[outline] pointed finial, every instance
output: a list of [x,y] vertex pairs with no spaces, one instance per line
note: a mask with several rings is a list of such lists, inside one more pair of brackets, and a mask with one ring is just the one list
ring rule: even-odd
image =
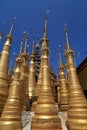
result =
[[46,13],[45,23],[44,30],[44,37],[46,37],[47,31],[47,26],[48,18],[48,14],[49,10],[47,10]]
[[24,34],[22,32],[22,38],[20,46],[20,55],[22,52],[22,47],[24,40]]
[[24,53],[27,54],[27,50],[28,42],[29,36],[28,38],[28,33],[26,33],[26,40],[24,49]]
[[62,64],[61,51],[61,45],[59,45],[58,48],[58,52],[59,62],[59,66],[64,66]]
[[14,19],[12,23],[11,29],[10,30],[9,35],[12,35],[12,32],[14,25],[16,18],[15,16]]
[[66,37],[66,49],[70,49],[70,47],[68,37],[68,31],[66,23],[64,26],[64,30]]

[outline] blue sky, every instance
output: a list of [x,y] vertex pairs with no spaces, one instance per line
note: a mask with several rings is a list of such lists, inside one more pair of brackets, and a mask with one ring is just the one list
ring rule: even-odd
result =
[[14,39],[12,43],[11,52],[11,59],[15,59],[15,55],[13,55],[13,51],[14,52],[17,54],[19,51],[20,44],[22,32],[25,31],[29,33],[29,53],[31,52],[31,48],[33,36],[36,42],[38,36],[39,38],[43,37],[43,30],[46,12],[47,8],[49,10],[49,14],[48,25],[47,34],[50,41],[50,45],[49,45],[51,52],[52,62],[55,72],[57,72],[58,58],[58,54],[57,52],[59,43],[61,46],[62,55],[63,59],[63,63],[65,64],[64,51],[65,38],[64,29],[64,22],[67,24],[68,28],[69,32],[68,30],[70,44],[72,48],[75,52],[75,63],[77,67],[86,56],[87,54],[85,53],[87,50],[87,0],[0,0],[0,31],[4,30],[4,38],[3,38],[1,43],[0,44],[0,49],[1,51],[5,40],[5,38],[4,40],[6,34],[8,34],[13,18],[16,17],[16,22],[14,27],[13,34]]

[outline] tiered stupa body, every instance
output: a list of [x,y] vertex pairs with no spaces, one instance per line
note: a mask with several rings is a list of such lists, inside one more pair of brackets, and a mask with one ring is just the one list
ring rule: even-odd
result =
[[[58,112],[56,108],[53,96],[51,87],[49,70],[48,59],[49,50],[48,47],[48,39],[46,35],[46,25],[47,23],[45,23],[44,38],[43,37],[41,41],[42,45],[42,51],[41,49],[42,54],[41,56],[42,66],[42,78],[40,92],[37,102],[36,110],[35,111],[35,115],[32,119],[32,130],[61,130],[61,123],[59,118],[58,117]],[[47,20],[45,21],[47,22]]]
[[9,95],[4,108],[0,119],[0,130],[14,130],[12,129],[17,130],[21,130],[21,118],[20,103],[20,88],[21,90],[20,83],[20,70],[18,66],[15,70],[14,74],[14,78],[11,84],[9,91]]
[[68,87],[66,81],[65,75],[64,72],[64,67],[62,63],[61,54],[60,52],[59,55],[59,67],[58,65],[59,71],[59,79],[60,93],[60,103],[59,107],[60,111],[67,111],[68,109]]
[[0,117],[3,110],[3,108],[7,99],[8,95],[8,66],[9,56],[10,48],[12,40],[12,31],[14,24],[14,22],[13,22],[9,35],[6,36],[6,41],[4,45],[3,49],[1,53],[0,64]]
[[65,51],[66,62],[67,64],[68,70],[67,74],[68,72],[68,78],[69,94],[69,105],[68,116],[67,125],[69,130],[87,130],[87,101],[83,93],[79,80],[77,75],[76,70],[74,63],[74,53],[72,49],[71,49],[69,44],[67,31],[65,28],[66,37],[66,41],[67,47]]

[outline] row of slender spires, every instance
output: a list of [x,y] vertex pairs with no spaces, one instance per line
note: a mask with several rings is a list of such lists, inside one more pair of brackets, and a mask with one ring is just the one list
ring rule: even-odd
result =
[[[27,50],[28,38],[26,34],[26,41],[24,51],[24,53],[22,53],[22,45],[20,48],[20,53],[16,59],[16,67],[14,70],[13,79],[11,83],[10,88],[8,86],[8,63],[10,48],[12,40],[12,32],[14,25],[14,20],[13,22],[10,30],[9,35],[7,35],[5,44],[4,45],[1,55],[0,62],[0,112],[1,116],[0,121],[0,129],[3,130],[11,130],[14,128],[17,130],[21,130],[21,117],[20,113],[24,111],[26,111],[26,100],[30,100],[34,96],[33,102],[31,105],[32,110],[34,110],[35,114],[32,119],[32,124],[31,122],[32,130],[62,130],[61,120],[60,120],[53,95],[52,90],[52,84],[51,80],[52,76],[50,72],[49,65],[48,57],[49,55],[49,49],[48,45],[49,41],[47,37],[47,26],[48,16],[46,16],[46,19],[44,29],[44,37],[40,40],[42,45],[41,52],[41,57],[40,70],[38,78],[37,85],[36,86],[35,75],[34,53],[34,47],[32,47],[32,55],[30,56],[27,54]],[[68,117],[66,123],[68,129],[71,130],[87,130],[87,101],[82,91],[81,85],[80,85],[76,71],[73,58],[74,58],[74,52],[70,47],[69,41],[68,38],[68,32],[66,27],[65,25],[66,45],[66,49],[64,53],[66,59],[67,69],[67,73],[68,77],[67,80],[64,74],[64,68],[62,62],[60,52],[59,55],[59,82],[60,92],[58,88],[59,110],[62,111],[67,111],[68,115]],[[29,58],[30,57],[31,58],[30,65],[29,70],[27,62]]]

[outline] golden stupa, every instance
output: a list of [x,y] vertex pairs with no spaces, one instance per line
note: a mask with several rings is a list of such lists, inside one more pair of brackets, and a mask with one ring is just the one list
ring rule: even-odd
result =
[[[58,64],[59,72],[59,87],[60,85],[59,89],[60,88],[59,92],[60,92],[60,98],[59,110],[62,111],[67,111],[68,109],[68,87],[66,81],[64,70],[64,66],[63,66],[61,57],[61,53],[59,51],[59,66]],[[58,94],[59,94],[59,93],[58,93]]]
[[[67,127],[67,130],[87,130],[87,99],[86,99],[79,81],[74,62],[74,51],[71,49],[68,38],[68,32],[66,27],[65,25],[66,44],[66,48],[64,53],[66,60],[66,65],[63,65],[60,50],[59,52],[58,79],[52,67],[51,61],[54,59],[50,59],[49,54],[50,50],[49,49],[49,41],[47,35],[47,28],[48,16],[46,16],[46,19],[44,29],[44,35],[42,39],[40,40],[41,42],[41,51],[38,43],[37,41],[36,48],[35,46],[36,50],[35,52],[34,45],[33,43],[32,50],[32,55],[28,54],[28,35],[24,30],[22,37],[20,48],[20,52],[17,56],[15,60],[14,70],[11,70],[11,64],[7,63],[9,62],[10,49],[12,40],[12,32],[14,25],[15,19],[13,22],[9,33],[6,37],[6,41],[3,48],[2,52],[0,52],[0,130],[22,130],[27,129],[26,125],[29,129],[36,130],[66,130],[62,127]],[[23,53],[22,51],[22,46],[24,42],[25,40],[24,51]],[[65,72],[65,68],[66,67],[66,74]],[[12,67],[13,65],[13,61],[12,61]],[[8,66],[9,64],[9,68],[8,70]],[[29,61],[30,58],[30,63]],[[13,73],[10,72],[12,71]]]
[[68,80],[69,92],[69,105],[68,114],[68,118],[66,123],[69,130],[87,130],[87,101],[83,93],[82,88],[79,81],[76,71],[76,69],[74,63],[74,52],[70,47],[68,39],[68,35],[66,26],[65,26],[66,42],[66,48],[65,52],[66,62],[68,70],[67,72],[68,76]]
[[29,67],[29,72],[28,85],[29,99],[29,100],[33,100],[32,99],[34,96],[34,90],[36,86],[35,72],[35,68],[34,57],[35,59],[34,52],[34,40],[33,42],[32,49],[32,53],[30,57],[31,59]]
[[0,62],[0,117],[1,115],[1,114],[3,110],[4,106],[8,96],[8,64],[9,58],[10,48],[12,40],[12,32],[14,25],[14,23],[15,19],[13,22],[9,33],[6,37],[6,41],[4,45],[3,49],[1,53]]
[[[21,74],[20,78],[21,86],[21,103],[22,111],[26,111],[27,108],[26,107],[27,96],[28,92],[27,93],[28,87],[27,89],[28,85],[28,82],[27,84],[28,80],[28,64],[27,66],[28,58],[29,58],[27,52],[28,39],[28,35],[26,33],[26,40],[25,44],[24,51],[25,52],[21,53],[20,54],[17,59],[19,62],[20,60],[20,66]],[[20,48],[20,52],[21,52],[22,46]]]
[[14,78],[9,89],[9,95],[4,107],[0,120],[0,130],[13,130],[13,129],[17,130],[21,130],[21,117],[20,104],[20,100],[21,102],[20,97],[21,92],[20,79],[20,71],[19,67],[16,67],[15,71],[14,72]]
[[43,54],[41,54],[42,70],[42,78],[41,82],[40,93],[38,98],[36,107],[35,114],[32,119],[32,123],[31,124],[32,130],[42,130],[40,129],[45,130],[61,130],[61,124],[60,120],[58,116],[58,112],[56,108],[54,98],[52,92],[51,84],[50,79],[48,59],[49,50],[48,47],[48,39],[46,35],[47,18],[46,16],[46,21],[44,31],[44,36],[41,40],[42,46],[41,53]]

